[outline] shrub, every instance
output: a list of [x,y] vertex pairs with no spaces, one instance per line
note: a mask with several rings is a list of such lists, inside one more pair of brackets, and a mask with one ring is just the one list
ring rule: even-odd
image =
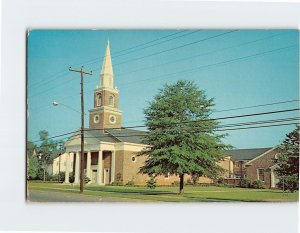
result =
[[200,176],[196,174],[192,175],[192,181],[194,185],[198,184],[199,178]]
[[59,172],[59,174],[57,174],[57,181],[60,182],[64,182],[65,180],[65,172]]
[[224,178],[221,177],[217,179],[215,183],[217,185],[215,186],[221,187],[225,187],[229,185],[225,182]]
[[186,184],[188,185],[192,185],[193,183],[191,179],[189,178],[188,177]]
[[123,181],[119,180],[117,180],[113,182],[110,184],[113,186],[123,186]]
[[299,189],[299,180],[297,175],[296,174],[288,176],[282,177],[281,176],[279,183],[278,182],[277,186],[285,191],[286,190],[293,192]]
[[84,183],[89,183],[91,180],[89,177],[85,176],[84,179]]
[[117,173],[116,177],[116,181],[122,181],[122,174],[121,173]]
[[147,187],[151,189],[155,189],[156,187],[156,182],[155,177],[151,176],[151,177],[147,182]]
[[252,185],[250,180],[245,178],[241,180],[241,182],[240,186],[243,188],[251,188]]
[[260,180],[256,180],[252,182],[252,188],[257,189],[264,189],[265,187],[264,182]]
[[[75,178],[75,176],[73,172],[69,173],[69,182],[72,183],[74,182]],[[89,182],[88,180],[87,184]]]
[[180,184],[180,182],[178,181],[174,181],[172,184],[172,186],[179,186]]
[[135,181],[131,180],[127,182],[126,186],[134,186],[134,182]]

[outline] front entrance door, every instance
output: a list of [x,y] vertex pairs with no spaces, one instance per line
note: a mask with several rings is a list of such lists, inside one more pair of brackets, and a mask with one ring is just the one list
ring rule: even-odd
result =
[[110,181],[109,177],[110,179],[109,174],[109,168],[105,168],[104,171],[104,184],[109,184],[109,179]]
[[96,183],[97,181],[97,170],[93,170],[92,172],[92,176],[91,183]]

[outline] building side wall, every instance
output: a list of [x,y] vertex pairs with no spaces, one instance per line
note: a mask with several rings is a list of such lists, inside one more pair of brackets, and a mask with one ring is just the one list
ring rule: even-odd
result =
[[252,181],[258,180],[258,169],[264,169],[264,180],[266,187],[271,188],[270,171],[269,167],[273,166],[274,164],[273,160],[278,152],[278,149],[276,149],[269,152],[263,156],[256,159],[251,162],[250,160],[250,166],[246,166],[246,177]]
[[222,176],[224,178],[231,178],[231,177],[233,173],[233,162],[230,158],[226,158],[223,160],[218,162],[217,164],[224,169],[224,172]]
[[[65,172],[66,170],[66,159],[67,153],[65,153],[61,155],[53,160],[52,165],[52,174],[54,175],[59,173],[59,171],[61,172]],[[70,156],[70,164],[69,171],[72,172],[73,172],[74,156]],[[59,165],[59,160],[60,162],[60,168]]]
[[[136,154],[138,152],[128,151],[121,151],[118,153],[123,154],[123,165],[122,163],[123,169],[123,173],[122,179],[123,177],[123,183],[126,184],[130,181],[132,180],[137,185],[146,185],[147,181],[149,180],[149,176],[147,175],[139,174],[138,172],[140,167],[144,165],[146,158],[147,157],[143,156],[137,157]],[[170,185],[175,182],[179,182],[179,177],[175,175],[171,175],[166,177],[161,175],[156,177],[157,186],[158,185]],[[224,173],[224,177],[228,177],[229,171],[229,167],[230,165],[230,170],[232,173],[233,166],[233,162],[230,160],[227,160],[219,162],[219,165],[227,171]],[[203,183],[210,184],[214,182],[212,179],[205,177],[200,177],[198,182]],[[184,177],[184,181],[187,182],[188,180],[192,180],[191,176],[189,175],[185,175]],[[137,158],[136,159],[133,163],[132,158],[133,157]]]
[[123,155],[124,155],[123,151],[116,151],[115,154],[115,180],[117,180],[117,177],[119,173],[121,176],[121,180],[123,180],[123,162],[124,158]]

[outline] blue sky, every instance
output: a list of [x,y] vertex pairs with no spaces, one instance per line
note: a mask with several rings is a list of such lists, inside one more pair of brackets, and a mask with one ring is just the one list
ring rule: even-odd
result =
[[[28,138],[33,141],[38,140],[38,131],[45,129],[53,136],[73,131],[80,127],[80,114],[68,108],[61,106],[54,107],[51,103],[57,101],[80,111],[80,74],[68,71],[68,66],[79,67],[83,65],[86,70],[93,70],[94,75],[85,77],[85,126],[88,127],[88,110],[92,108],[93,102],[93,91],[99,83],[99,75],[108,38],[110,43],[116,85],[120,91],[120,101],[119,106],[123,113],[123,126],[142,125],[144,118],[143,109],[148,106],[148,103],[163,85],[173,83],[180,79],[193,80],[199,88],[206,91],[207,97],[215,99],[215,111],[299,99],[299,34],[297,30],[156,30],[32,30],[28,37],[28,108],[29,112],[28,121]],[[230,131],[224,141],[238,148],[265,147],[271,147],[280,143],[288,132],[294,129],[294,125],[275,127]],[[230,116],[295,108],[299,107],[299,101],[276,105],[214,113],[213,117]],[[298,112],[285,113],[237,119],[223,120],[219,123],[224,124],[275,119],[300,116]]]

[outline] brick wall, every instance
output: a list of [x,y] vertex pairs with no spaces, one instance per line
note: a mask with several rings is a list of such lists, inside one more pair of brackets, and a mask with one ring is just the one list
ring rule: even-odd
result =
[[119,98],[118,93],[114,93],[106,90],[101,90],[103,91],[94,92],[94,108],[99,107],[101,107],[99,106],[97,106],[97,102],[98,96],[101,92],[102,96],[102,104],[101,106],[109,106],[109,97],[111,94],[114,98],[114,105],[111,107],[118,108],[118,106]]
[[[110,128],[108,127],[115,128],[120,128],[121,126],[122,119],[122,115],[113,114],[109,112],[101,112],[99,113],[95,112],[91,112],[90,114],[89,123],[89,127],[92,128]],[[109,120],[110,115],[114,115],[116,118],[116,123],[114,124],[110,123]],[[99,115],[99,122],[97,123],[94,122],[94,117],[95,115]]]
[[270,188],[271,186],[270,176],[270,172],[268,168],[274,165],[273,158],[274,160],[275,154],[279,153],[278,152],[278,149],[275,149],[258,158],[249,163],[251,164],[250,166],[246,166],[246,174],[247,178],[251,180],[251,181],[258,180],[258,169],[264,169],[264,181],[267,188]]

